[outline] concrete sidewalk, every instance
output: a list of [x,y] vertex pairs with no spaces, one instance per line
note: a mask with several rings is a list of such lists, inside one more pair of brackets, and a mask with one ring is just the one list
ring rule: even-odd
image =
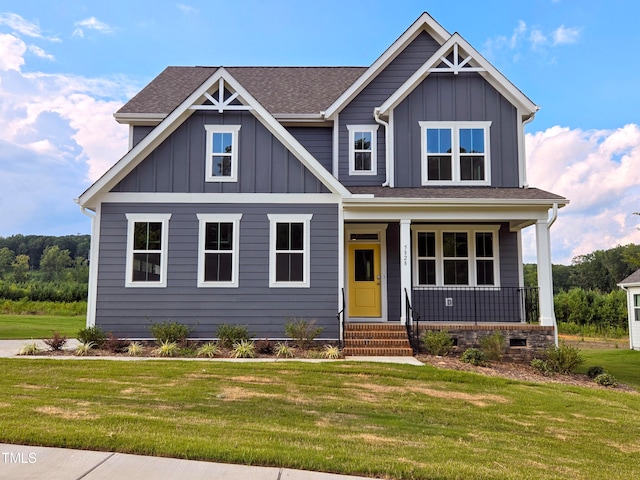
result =
[[362,480],[368,477],[361,477],[270,467],[259,467],[144,456],[115,453],[4,444],[0,444],[0,478],[16,480],[104,480],[121,479],[168,480],[241,480]]

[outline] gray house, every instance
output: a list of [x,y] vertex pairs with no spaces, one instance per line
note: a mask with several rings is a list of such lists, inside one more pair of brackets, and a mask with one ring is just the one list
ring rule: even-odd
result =
[[[343,339],[346,331],[388,327],[390,338],[421,320],[424,325],[523,325],[532,314],[552,335],[554,326],[549,229],[567,199],[527,185],[523,126],[532,120],[538,108],[457,33],[451,35],[425,12],[370,67],[168,67],[115,114],[116,121],[130,126],[130,151],[76,200],[84,211],[93,211],[88,321],[120,336],[147,338],[150,322],[178,321],[195,327],[194,336],[211,339],[219,324],[245,324],[256,337],[284,338],[284,322],[292,318],[316,319],[327,339]],[[523,288],[521,230],[534,224],[536,229],[539,288],[530,293]],[[351,345],[352,353],[373,353],[361,347],[374,345],[363,336]]]

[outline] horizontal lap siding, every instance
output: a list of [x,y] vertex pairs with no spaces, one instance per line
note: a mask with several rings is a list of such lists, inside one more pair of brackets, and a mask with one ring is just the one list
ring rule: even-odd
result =
[[[213,337],[219,324],[248,325],[253,336],[279,338],[284,336],[284,324],[288,318],[299,317],[316,320],[319,325],[325,327],[322,337],[337,338],[338,332],[335,316],[338,303],[338,239],[337,226],[338,218],[336,205],[126,205],[103,204],[102,211],[96,324],[118,336],[135,337],[150,337],[148,326],[153,322],[175,321],[195,327],[194,337]],[[125,213],[173,213],[169,225],[167,288],[124,288],[127,222]],[[197,288],[198,234],[197,213],[243,213],[240,225],[239,288]],[[311,288],[269,288],[269,221],[266,214],[311,214]]]

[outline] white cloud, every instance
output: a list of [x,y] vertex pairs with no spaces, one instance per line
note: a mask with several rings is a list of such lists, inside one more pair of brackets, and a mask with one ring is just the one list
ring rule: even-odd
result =
[[0,71],[7,71],[11,70],[20,71],[21,66],[24,64],[24,60],[23,56],[27,48],[23,41],[11,34],[0,34]]
[[39,47],[34,45],[30,45],[26,48],[37,57],[49,60],[54,60],[55,58],[53,55],[49,54]]
[[200,11],[194,7],[185,4],[179,3],[175,6],[180,10],[185,14],[190,15],[196,14]]
[[560,45],[577,43],[580,37],[581,29],[577,28],[566,28],[563,24],[552,33],[553,45]]
[[112,33],[113,31],[112,27],[93,16],[88,18],[74,23],[75,28],[72,34],[73,36],[77,36],[84,39],[85,34],[83,29],[94,30],[104,34]]
[[6,13],[0,13],[0,25],[4,25],[16,32],[30,37],[49,40],[50,41],[61,41],[56,37],[44,36],[39,25],[24,19],[23,17],[14,13],[4,12]]
[[[633,215],[640,207],[640,127],[634,123],[612,131],[597,130],[587,131],[558,127],[553,127],[544,131],[526,135],[528,178],[530,185],[565,196],[572,202],[560,211],[559,218],[552,228],[552,238],[554,262],[567,264],[575,256],[630,243],[640,243],[639,218]],[[530,240],[525,243],[525,257],[529,259],[534,255],[534,245]]]

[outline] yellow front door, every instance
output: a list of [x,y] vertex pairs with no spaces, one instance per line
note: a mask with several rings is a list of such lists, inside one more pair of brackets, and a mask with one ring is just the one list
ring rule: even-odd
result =
[[349,260],[348,278],[349,298],[349,317],[380,318],[382,313],[381,304],[381,279],[380,244],[367,244],[351,243],[348,248]]

